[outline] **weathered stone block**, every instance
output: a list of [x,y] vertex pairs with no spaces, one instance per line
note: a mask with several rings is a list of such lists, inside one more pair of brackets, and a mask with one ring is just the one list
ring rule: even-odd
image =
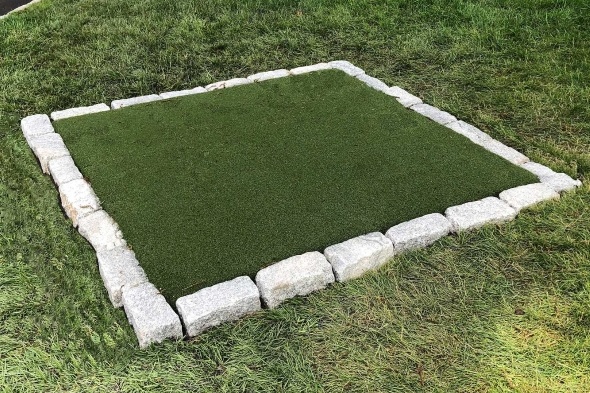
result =
[[483,148],[501,157],[516,165],[524,164],[529,161],[529,158],[524,155],[516,150],[510,147],[505,145],[498,141],[494,139],[490,139],[482,142],[481,145]]
[[518,212],[523,209],[544,201],[552,199],[559,199],[559,193],[547,185],[542,183],[535,183],[512,188],[504,191],[499,194],[499,199],[505,202],[515,209]]
[[388,89],[385,93],[396,98],[399,103],[408,108],[414,105],[421,104],[424,102],[421,99],[409,93],[403,89],[397,86],[393,86]]
[[119,109],[121,108],[139,104],[151,102],[160,100],[163,98],[159,95],[155,94],[146,95],[130,98],[125,99],[115,100],[111,102],[111,109]]
[[98,199],[91,187],[84,179],[77,179],[69,182],[59,185],[59,193],[62,206],[67,216],[72,220],[74,227],[78,226],[79,220],[85,216],[100,209],[100,204]]
[[190,295],[179,298],[176,302],[176,306],[189,336],[195,336],[207,329],[225,322],[236,320],[248,314],[261,310],[260,295],[257,287],[249,277],[243,276],[198,291]]
[[457,121],[456,117],[448,113],[428,104],[418,104],[411,106],[410,110],[411,109],[436,122],[440,124],[445,125]]
[[393,242],[395,253],[413,250],[425,247],[433,243],[437,240],[451,232],[452,228],[452,224],[441,214],[437,213],[433,213],[401,223],[392,227],[386,232],[386,236]]
[[328,64],[326,63],[319,63],[312,65],[299,67],[291,69],[290,71],[292,75],[299,75],[311,72],[313,72],[331,69],[333,68]]
[[355,66],[351,63],[347,61],[339,60],[335,61],[332,61],[328,63],[332,68],[340,70],[354,77],[366,73],[360,68]]
[[336,280],[342,282],[359,277],[369,270],[373,270],[379,268],[393,257],[394,250],[392,242],[381,233],[376,232],[360,236],[335,245],[329,246],[323,253],[332,266]]
[[523,164],[520,166],[538,177],[554,176],[557,173],[550,169],[550,168],[535,162],[527,162]]
[[483,145],[487,141],[491,141],[492,139],[488,134],[482,131],[476,127],[465,122],[460,120],[458,121],[446,124],[446,128],[447,127],[451,129],[457,133],[462,135],[466,137],[474,143],[479,145]]
[[504,202],[494,197],[488,197],[481,200],[470,202],[460,205],[449,207],[445,212],[446,218],[450,221],[453,226],[453,231],[458,232],[477,228],[487,224],[496,224],[512,220],[516,217],[517,211]]
[[134,253],[126,247],[118,247],[110,250],[102,250],[97,252],[97,257],[100,274],[109,297],[114,307],[120,307],[123,305],[122,300],[123,289],[139,285],[148,281],[144,271],[139,265]]
[[38,159],[42,169],[43,173],[49,174],[48,164],[51,159],[70,155],[68,150],[63,140],[59,134],[54,132],[30,136],[27,141],[30,147]]
[[102,112],[110,110],[109,106],[103,103],[84,107],[70,108],[65,110],[57,111],[51,113],[51,118],[55,121],[72,117],[84,115],[89,114]]
[[540,177],[540,180],[542,183],[547,185],[557,192],[569,191],[581,186],[581,181],[572,179],[570,176],[564,173],[556,173],[553,175]]
[[361,74],[356,76],[356,78],[360,80],[372,88],[380,91],[385,92],[389,91],[389,86],[385,84],[385,83],[378,79],[365,74]]
[[268,71],[254,74],[247,77],[247,79],[253,82],[261,82],[267,80],[279,78],[289,76],[290,74],[288,70],[284,69],[280,69],[278,70]]
[[64,184],[78,179],[82,179],[83,177],[74,162],[70,155],[52,159],[48,162],[48,170],[53,179],[55,183],[58,187]]
[[256,276],[255,280],[263,300],[267,307],[272,308],[276,307],[285,300],[299,295],[302,296],[323,288],[334,281],[334,277],[331,265],[321,253],[317,252],[309,252],[304,254],[295,256],[276,263],[259,271]]
[[145,348],[154,343],[159,343],[167,339],[181,339],[183,336],[181,323],[179,318],[154,285],[148,282],[129,288],[124,288],[122,296],[122,301],[127,317],[137,336],[140,348]]
[[27,116],[21,120],[21,127],[23,134],[28,142],[30,137],[44,134],[49,133],[55,133],[54,129],[48,116],[44,114],[37,114],[35,115]]
[[79,219],[78,224],[78,231],[92,246],[96,252],[107,250],[111,250],[116,248],[125,246],[126,243],[118,226],[112,218],[103,210],[98,210]]
[[229,80],[216,82],[208,85],[204,88],[208,91],[216,90],[238,86],[253,83],[253,81],[247,78],[234,78]]
[[184,90],[177,91],[165,92],[159,94],[162,99],[168,99],[183,96],[192,95],[206,92],[207,91],[205,88],[201,87],[196,87],[196,88]]

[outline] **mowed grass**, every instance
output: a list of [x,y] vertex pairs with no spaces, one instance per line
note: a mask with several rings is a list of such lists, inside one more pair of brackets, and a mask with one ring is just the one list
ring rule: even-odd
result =
[[141,352],[123,312],[112,308],[102,285],[93,252],[61,213],[53,184],[41,172],[20,132],[18,121],[24,116],[142,94],[190,87],[270,69],[287,68],[340,58],[352,61],[387,83],[396,84],[475,125],[540,162],[584,180],[590,172],[590,63],[589,3],[578,1],[321,1],[203,1],[44,0],[27,11],[0,22],[0,352],[0,385],[4,391],[153,391],[486,392],[587,392],[590,381],[590,189],[586,184],[575,193],[521,214],[514,223],[447,238],[430,249],[398,257],[379,272],[304,298],[293,299],[281,307],[210,331],[189,342],[169,343]]
[[332,70],[296,76],[58,121],[54,125],[68,145],[76,162],[101,199],[104,207],[116,220],[151,280],[171,302],[196,290],[243,275],[253,277],[261,268],[291,256],[310,251],[322,251],[328,246],[369,232],[384,231],[395,224],[433,212],[443,213],[447,207],[495,195],[505,189],[539,181],[535,176],[474,144],[464,137],[404,107],[391,97],[338,70]]

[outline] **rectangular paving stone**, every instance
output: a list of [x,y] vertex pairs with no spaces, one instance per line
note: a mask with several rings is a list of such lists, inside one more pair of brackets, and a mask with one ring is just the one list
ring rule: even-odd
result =
[[512,188],[504,191],[499,194],[499,199],[505,202],[515,209],[518,212],[523,209],[532,206],[541,202],[553,199],[559,199],[560,195],[554,189],[543,183],[535,183]]
[[202,289],[195,293],[177,299],[176,306],[189,336],[195,336],[207,329],[225,322],[232,321],[260,310],[261,308],[260,295],[257,286],[247,275]]
[[409,108],[436,122],[442,125],[446,125],[453,122],[457,121],[456,117],[448,113],[428,104],[416,104]]
[[162,99],[168,99],[183,96],[198,94],[203,93],[207,91],[205,88],[201,87],[196,87],[196,88],[177,91],[164,92],[159,94]]
[[263,300],[268,308],[274,308],[284,301],[293,297],[306,295],[314,291],[325,288],[329,284],[335,281],[331,265],[321,253],[317,252],[309,252],[304,254],[291,257],[260,270],[257,274],[255,280]]
[[40,163],[43,173],[47,174],[49,173],[48,164],[51,159],[70,155],[68,150],[63,140],[59,134],[54,132],[30,136],[27,141],[30,147]]
[[58,187],[73,180],[82,179],[83,177],[79,170],[75,164],[71,156],[66,156],[55,158],[50,160],[48,164],[48,171],[55,183]]
[[122,296],[122,302],[127,316],[130,323],[133,327],[139,343],[140,348],[145,349],[151,344],[155,343],[159,343],[167,339],[181,339],[183,336],[180,319],[154,285],[148,282],[129,288],[124,288]]
[[557,192],[569,191],[581,186],[581,181],[572,179],[570,176],[564,173],[556,173],[553,175],[540,177],[540,180],[542,183],[547,185]]
[[442,237],[448,235],[452,229],[452,224],[441,214],[437,213],[433,213],[401,223],[390,228],[385,234],[393,243],[395,253],[414,250],[420,248],[426,247]]
[[397,101],[405,107],[408,108],[414,105],[421,104],[424,102],[421,99],[409,93],[405,90],[397,86],[393,86],[388,89],[385,93],[396,98]]
[[139,285],[148,281],[147,277],[136,258],[134,252],[126,247],[119,247],[109,250],[102,250],[97,252],[97,257],[100,274],[109,297],[114,307],[123,307],[122,298],[123,289]]
[[372,87],[372,88],[380,91],[385,92],[389,91],[389,86],[380,80],[376,78],[370,76],[363,73],[356,76],[356,78],[362,81],[370,87]]
[[335,60],[337,61],[332,61],[328,63],[332,68],[340,70],[346,73],[351,76],[355,77],[357,76],[366,73],[362,69],[358,67],[347,61],[341,60]]
[[43,114],[37,114],[35,115],[27,116],[21,120],[21,127],[23,134],[28,142],[30,137],[55,132],[50,119],[47,115]]
[[488,134],[482,131],[476,127],[463,121],[459,120],[460,121],[453,122],[446,124],[446,128],[447,127],[460,134],[466,137],[474,143],[479,145],[483,145],[487,141],[491,141],[492,139]]
[[78,231],[92,246],[96,252],[118,248],[127,245],[118,226],[112,218],[103,210],[98,210],[79,219],[78,224]]
[[290,72],[293,75],[299,75],[311,72],[314,72],[324,70],[332,69],[332,68],[329,64],[325,63],[319,63],[312,65],[299,67],[291,69]]
[[261,82],[267,80],[279,78],[289,76],[290,74],[288,70],[284,69],[280,69],[278,70],[268,71],[254,74],[247,77],[247,79],[253,82]]
[[497,224],[512,220],[516,217],[517,211],[504,202],[497,198],[493,197],[488,197],[477,201],[470,202],[460,205],[450,207],[446,209],[445,214],[446,218],[451,222],[454,232],[463,231],[478,228],[487,224]]
[[107,111],[110,110],[109,106],[104,103],[100,103],[95,105],[83,107],[71,108],[59,111],[55,111],[51,113],[51,119],[55,121],[72,117],[89,114]]
[[490,139],[482,142],[481,145],[483,148],[501,157],[516,165],[524,164],[529,161],[529,158],[524,155],[516,150],[494,139]]
[[253,81],[247,78],[234,78],[229,80],[216,82],[208,85],[204,88],[208,91],[217,90],[225,88],[231,88],[231,87],[243,85],[253,83]]
[[336,281],[342,282],[359,277],[369,270],[374,270],[380,267],[393,257],[394,251],[392,242],[382,234],[378,232],[374,232],[351,239],[344,242],[327,247],[324,252],[325,257],[332,266]]
[[74,228],[78,226],[79,220],[83,217],[100,209],[100,202],[89,184],[84,179],[74,179],[76,180],[61,184],[58,189],[62,206],[66,214],[72,221]]
[[146,95],[131,98],[115,100],[111,102],[111,109],[119,109],[121,108],[139,104],[151,102],[160,100],[163,98],[159,95],[155,94]]

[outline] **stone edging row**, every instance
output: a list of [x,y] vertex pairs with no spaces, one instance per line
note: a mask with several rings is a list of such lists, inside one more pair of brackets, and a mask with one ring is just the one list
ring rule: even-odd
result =
[[[51,118],[43,114],[28,116],[21,120],[21,128],[30,147],[38,159],[43,172],[51,175],[58,189],[63,209],[79,232],[95,248],[100,273],[113,306],[123,307],[136,334],[141,348],[169,339],[181,339],[183,335],[183,323],[189,338],[211,327],[260,310],[262,304],[273,309],[287,299],[308,294],[325,287],[335,281],[341,282],[356,278],[370,270],[377,269],[398,253],[427,246],[451,233],[473,229],[491,223],[500,223],[514,219],[520,210],[546,200],[559,198],[559,193],[579,187],[581,182],[530,160],[524,155],[492,138],[488,134],[448,113],[431,106],[397,86],[390,87],[347,61],[333,61],[288,70],[284,69],[258,73],[245,78],[237,78],[187,90],[168,92],[112,101],[110,107],[103,103],[87,107],[73,108],[51,113]],[[421,114],[468,138],[474,143],[535,174],[541,182],[504,190],[498,197],[492,196],[446,209],[445,214],[429,214],[394,226],[384,234],[377,232],[366,234],[326,248],[323,254],[317,251],[291,257],[260,270],[253,281],[247,275],[209,287],[178,299],[176,303],[178,316],[147,277],[132,251],[128,248],[118,225],[102,208],[96,195],[75,164],[61,136],[54,131],[51,121],[148,102],[209,91],[327,69],[338,69],[364,82],[371,87],[393,97],[404,106]]]

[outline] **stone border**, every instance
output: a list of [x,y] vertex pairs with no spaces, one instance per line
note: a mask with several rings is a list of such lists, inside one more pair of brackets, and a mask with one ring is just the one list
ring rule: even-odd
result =
[[50,174],[58,189],[63,209],[79,232],[95,248],[100,273],[109,297],[114,307],[123,307],[136,334],[141,348],[169,339],[183,339],[183,323],[189,338],[223,322],[234,320],[261,309],[261,302],[268,308],[275,308],[289,298],[305,295],[323,288],[336,281],[343,282],[360,276],[368,271],[377,269],[399,253],[424,247],[449,234],[513,220],[520,210],[543,201],[559,198],[559,193],[579,187],[581,182],[540,164],[532,162],[524,155],[494,139],[484,132],[450,114],[428,104],[397,86],[388,86],[347,61],[333,61],[287,70],[283,69],[258,73],[244,78],[235,78],[192,89],[155,94],[113,101],[109,107],[105,104],[63,110],[50,113],[53,120],[117,109],[132,105],[221,89],[278,78],[330,69],[337,69],[396,99],[402,105],[464,136],[483,148],[536,175],[540,182],[513,188],[483,199],[447,208],[445,214],[433,213],[393,226],[384,234],[377,232],[362,235],[326,248],[323,253],[315,251],[291,257],[260,270],[257,274],[254,282],[248,277],[240,277],[199,290],[176,301],[179,317],[147,277],[132,251],[128,248],[118,225],[101,207],[99,200],[74,163],[61,137],[54,130],[49,116],[41,114],[25,117],[20,121],[23,134],[37,158],[44,173]]
[[3,15],[0,15],[0,20],[4,19],[5,18],[14,13],[22,11],[32,5],[41,1],[42,0],[31,0],[31,1],[16,8]]

